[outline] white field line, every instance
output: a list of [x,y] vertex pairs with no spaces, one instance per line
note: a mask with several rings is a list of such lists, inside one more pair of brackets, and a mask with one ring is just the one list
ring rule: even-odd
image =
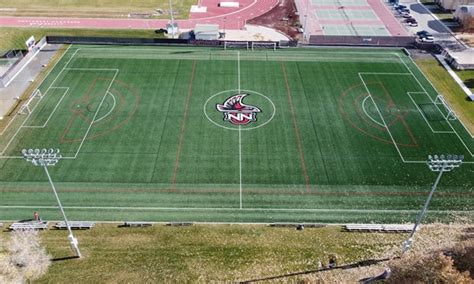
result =
[[[419,213],[419,210],[399,209],[344,209],[322,208],[248,208],[226,207],[140,207],[118,206],[62,206],[66,209],[93,210],[95,209],[100,210],[137,210],[150,211],[154,210],[169,211],[248,211],[252,212],[253,211],[296,212],[337,212],[360,213]],[[34,206],[10,205],[0,206],[0,208],[8,209],[28,209],[32,208],[55,209],[60,208],[57,206],[40,206],[42,205]],[[474,210],[427,210],[431,212],[448,213],[474,213]]]
[[[429,95],[423,92],[407,92],[407,93],[409,97],[410,98],[420,114],[422,116],[426,123],[433,133],[449,133],[453,134],[455,132],[451,131],[435,131],[432,127],[431,125],[418,105],[415,101],[412,96],[412,94],[424,94],[424,95],[429,97]],[[438,110],[439,112],[439,109]]]
[[110,93],[106,93],[111,96],[113,100],[113,105],[111,109],[106,114],[100,118],[94,121],[94,123],[96,123],[107,117],[115,108],[116,104],[116,100],[114,95],[113,94],[109,92]]
[[[239,125],[239,132],[238,130],[239,136],[239,191],[240,205],[240,209],[243,209],[243,197],[242,176],[242,153],[241,132],[241,125]],[[238,80],[238,93],[239,95],[241,91],[240,62],[240,53],[238,50],[237,54]]]
[[372,95],[363,78],[362,74],[358,73],[359,77],[363,84],[372,101],[375,106],[378,113],[383,122],[384,126],[386,129],[395,147],[403,162],[405,162],[405,160],[394,138],[391,132],[390,131],[388,126],[384,119],[382,114],[375,101]]
[[[27,120],[26,118],[17,130],[15,133],[11,138],[5,147],[0,154],[0,158],[4,158],[2,157],[4,153],[8,148],[12,142],[16,137],[25,124]],[[60,76],[64,70],[71,61],[77,52],[77,49],[74,54],[71,57],[66,63],[58,74],[55,78],[51,83],[45,92],[45,94],[46,94]],[[36,104],[28,116],[31,115],[38,105],[39,104]],[[68,50],[64,53],[66,54],[69,49],[68,47]],[[59,59],[58,63],[60,61]]]
[[386,127],[383,124],[375,120],[373,117],[369,115],[365,108],[365,103],[368,98],[370,98],[370,96],[366,96],[368,97],[365,97],[361,104],[362,106],[362,108],[367,117],[373,121],[373,122],[382,127]]
[[[447,121],[448,125],[450,125],[450,127],[454,132],[454,133],[458,138],[472,157],[474,157],[474,155],[471,151],[467,146],[464,141],[459,135],[452,125],[448,119]],[[427,91],[418,79],[413,73],[411,69],[408,66],[402,59],[403,58],[399,57],[402,62],[407,70],[410,72],[418,84],[422,89],[425,93],[429,94]],[[413,61],[410,57],[409,57],[412,61],[412,62],[429,83],[432,87],[437,93],[438,94],[440,94],[437,89],[433,86],[429,80],[427,80],[425,75],[424,74]],[[471,133],[467,130],[466,128],[467,133]],[[440,108],[435,104],[438,109]],[[465,126],[462,123],[463,127]],[[472,138],[472,133],[471,136]]]
[[[54,65],[48,72],[42,80],[38,86],[38,89],[42,85],[45,79],[49,77],[50,73],[54,70],[56,66],[62,59],[65,55],[66,54],[68,53],[69,49],[72,45],[69,45],[65,52],[60,56],[62,57],[58,59]],[[1,137],[8,128],[13,121],[14,120],[16,119],[17,115],[15,117],[11,119],[5,128],[0,133],[0,135]],[[28,116],[30,115],[29,113]],[[1,157],[1,152],[0,155]],[[40,99],[41,101],[41,98]]]
[[[62,86],[53,87],[56,81],[61,75],[65,70],[70,71],[78,70],[81,71],[114,71],[115,73],[111,85],[115,80],[115,78],[119,71],[119,69],[103,68],[69,68],[67,67],[74,58],[80,49],[77,49],[72,55],[55,78],[51,83],[45,92],[45,95],[52,88],[69,88],[67,87],[60,87]],[[25,126],[25,125],[29,117],[34,111],[39,104],[39,101],[33,108],[27,118],[20,126],[16,131],[0,154],[0,159],[19,158],[23,158],[20,156],[3,156],[4,152],[5,152],[16,137],[22,128],[30,128]],[[89,132],[92,124],[94,120],[97,115],[100,108],[111,86],[110,84],[107,90],[103,97],[98,109],[95,114],[91,124],[88,129],[85,136],[84,136],[78,149],[73,157],[64,157],[61,159],[76,159],[79,152],[85,140],[85,139]],[[63,55],[63,56],[67,53],[70,47],[70,45]],[[55,68],[53,67],[50,72]],[[43,80],[43,82],[46,77],[47,79],[47,75]],[[58,60],[57,64],[61,60]],[[57,103],[56,107],[59,105]],[[53,111],[57,110],[55,108]],[[41,100],[44,96],[40,99]]]
[[[401,158],[403,163],[413,163],[424,164],[427,162],[425,161],[414,161],[416,160],[411,161],[405,160],[401,152],[385,122],[382,117],[382,119],[389,134]],[[372,96],[369,90],[368,89],[366,84],[361,75],[364,74],[368,74],[366,73],[359,73],[359,76],[365,87],[368,93],[376,107],[380,115],[381,115],[381,113]],[[448,119],[447,121],[449,125],[452,130],[452,132],[448,132],[446,133],[451,133],[456,135],[460,141],[471,155],[472,156],[471,152],[464,143],[450,123]],[[433,104],[435,104],[439,111],[442,113],[441,111],[430,96],[428,96],[428,97]],[[412,72],[410,75],[415,78],[420,86],[424,89],[423,87],[414,75]],[[474,161],[465,161],[467,162],[463,162],[463,164],[474,164]],[[381,75],[385,75],[382,73],[371,73],[374,75],[380,74]],[[425,89],[424,93],[428,94]],[[406,67],[406,68],[411,72],[411,70]],[[405,74],[407,73],[401,73],[401,75]],[[393,75],[391,74],[386,74],[389,75]],[[411,93],[415,93],[417,92],[413,92]]]
[[[417,69],[424,77],[429,83],[433,89],[438,93],[436,94],[441,94],[435,87],[431,82],[431,81],[426,78],[426,76],[418,66],[413,60],[410,56],[409,58],[412,63]],[[469,135],[474,139],[474,133],[471,133],[467,127],[464,124],[461,120],[458,120]],[[397,55],[400,59],[401,60],[400,56],[398,55]],[[406,64],[405,65],[406,67]]]
[[[49,89],[48,87],[48,91],[51,89],[65,89],[65,91],[56,105],[53,110],[50,114],[48,118],[44,124],[39,126],[33,125],[25,125],[21,127],[28,128],[45,128],[47,125],[49,121],[56,111],[59,105],[62,101],[68,92],[69,91],[69,87],[50,87]],[[31,116],[28,116],[27,120],[29,120]],[[46,94],[45,92],[44,97]]]
[[115,69],[115,73],[98,107],[95,113],[87,130],[73,158],[76,159],[82,147],[84,142],[86,139],[95,120],[106,97],[109,92],[111,87],[114,82],[116,77],[119,72],[119,70],[117,69]]

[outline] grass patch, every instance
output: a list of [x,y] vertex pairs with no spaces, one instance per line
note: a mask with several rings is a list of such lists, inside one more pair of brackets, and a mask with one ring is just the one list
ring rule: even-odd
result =
[[[415,60],[417,64],[423,72],[433,84],[436,88],[446,99],[459,117],[473,134],[474,130],[474,103],[468,100],[466,95],[459,86],[442,66],[434,59],[419,59]],[[460,71],[458,73],[464,82],[474,80],[474,71]]]
[[462,71],[456,71],[457,74],[464,83],[469,89],[474,92],[474,70],[464,70]]
[[46,35],[78,36],[98,36],[119,37],[126,38],[124,37],[143,38],[158,38],[164,36],[161,34],[157,34],[152,30],[134,30],[88,29],[69,29],[47,28],[20,28],[0,27],[0,38],[2,39],[0,42],[0,50],[19,49],[25,49],[25,41],[33,34],[37,40]]
[[[106,281],[110,283],[135,283],[138,279],[142,282],[170,281],[175,282],[195,281],[228,280],[239,281],[316,269],[318,260],[327,264],[329,255],[333,254],[337,256],[338,264],[347,264],[366,259],[388,257],[385,252],[397,250],[405,234],[357,233],[342,232],[341,228],[336,226],[298,231],[293,228],[272,228],[260,225],[197,225],[190,227],[173,227],[158,225],[148,228],[119,228],[112,224],[100,224],[90,231],[76,231],[75,234],[79,241],[84,258],[60,261],[54,261],[48,272],[38,283],[64,283],[71,279],[81,279],[81,282],[94,283]],[[42,240],[53,258],[61,258],[73,255],[66,238],[67,231],[50,230],[41,233]]]
[[[26,213],[22,205],[36,206],[47,219],[58,219],[58,211],[49,207],[53,199],[44,172],[20,159],[21,149],[33,146],[60,148],[64,159],[50,171],[61,194],[61,199],[74,220],[109,220],[228,222],[405,222],[413,219],[435,177],[423,163],[429,153],[466,153],[466,163],[473,160],[467,151],[474,141],[456,120],[451,123],[463,140],[456,136],[432,101],[437,94],[407,56],[399,50],[362,49],[312,49],[261,51],[228,50],[191,47],[150,47],[73,45],[39,87],[44,96],[30,116],[16,116],[18,124],[28,119],[19,130],[10,127],[0,141],[0,147],[7,159],[0,159],[0,190],[2,194],[0,214],[4,220],[14,220]],[[442,179],[443,190],[431,207],[437,210],[430,218],[449,218],[443,210],[472,211],[472,185],[470,163]],[[232,125],[216,107],[236,95],[238,85],[248,93],[244,103],[260,108],[256,121],[240,126]],[[436,112],[428,119],[423,118],[420,107]],[[383,123],[387,124],[392,137],[388,135]],[[404,159],[418,163],[404,163]],[[239,186],[241,173],[242,191]]]
[[[4,0],[2,3],[2,8],[9,8],[11,9],[1,11],[0,15],[27,16],[69,17],[128,17],[129,13],[148,15],[153,18],[169,18],[169,2],[166,0],[153,1],[149,0],[88,0],[72,1],[50,0],[40,1],[36,0],[32,1],[24,0]],[[176,18],[187,18],[191,5],[196,4],[197,0],[185,0],[183,1],[173,0],[173,9]],[[157,15],[157,9],[163,10],[163,13]]]

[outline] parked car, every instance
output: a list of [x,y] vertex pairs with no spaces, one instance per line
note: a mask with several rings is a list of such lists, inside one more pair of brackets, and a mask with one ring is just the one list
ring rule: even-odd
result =
[[406,22],[409,26],[416,27],[418,26],[418,24],[415,18],[411,17],[410,18],[406,18],[405,20],[405,24]]
[[434,42],[434,38],[432,36],[430,37],[422,37],[419,39],[423,42],[429,43],[433,43]]
[[430,36],[432,37],[432,36],[429,32],[425,30],[420,30],[422,31],[419,31],[415,34],[420,37]]
[[400,4],[397,3],[393,4],[393,7],[396,9],[403,8],[407,8],[407,6]]
[[406,8],[399,8],[395,9],[400,13],[401,12],[410,12],[410,9],[409,9],[405,7]]
[[402,17],[405,18],[411,18],[412,17],[410,13],[408,12],[405,12],[401,13]]

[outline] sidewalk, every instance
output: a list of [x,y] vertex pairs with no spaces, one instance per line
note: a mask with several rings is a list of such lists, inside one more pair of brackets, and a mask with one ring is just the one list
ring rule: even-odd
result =
[[18,75],[8,86],[4,88],[0,88],[0,119],[8,115],[15,115],[13,114],[8,114],[11,110],[17,103],[18,98],[22,96],[31,83],[38,75],[43,68],[43,65],[47,65],[50,61],[56,52],[60,45],[55,45],[47,44],[31,61]]

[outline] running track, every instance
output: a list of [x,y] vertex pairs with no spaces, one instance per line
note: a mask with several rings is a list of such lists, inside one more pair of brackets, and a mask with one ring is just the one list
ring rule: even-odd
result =
[[[221,8],[217,6],[220,0],[201,0],[199,5],[207,7],[207,13],[190,13],[190,19],[184,20],[175,20],[181,29],[190,29],[194,28],[196,24],[218,24],[222,29],[225,24],[225,29],[241,29],[246,23],[246,21],[261,15],[269,11],[279,3],[279,0],[243,0],[239,1],[241,6],[238,8]],[[0,17],[0,27],[45,27],[68,28],[90,28],[113,29],[154,29],[165,28],[169,20],[131,19],[84,18],[28,17]]]

